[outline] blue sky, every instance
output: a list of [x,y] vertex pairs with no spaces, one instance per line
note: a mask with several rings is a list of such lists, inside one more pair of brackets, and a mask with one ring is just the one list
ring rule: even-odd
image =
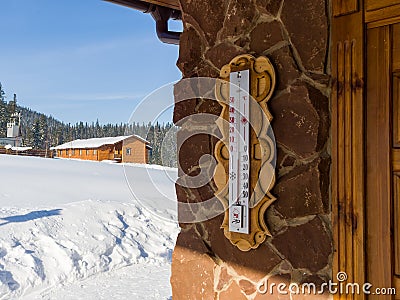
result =
[[[52,116],[64,122],[74,123],[78,121],[90,122],[98,119],[100,123],[126,122],[137,104],[147,95],[160,86],[181,79],[181,74],[176,65],[179,50],[178,46],[163,44],[156,38],[155,23],[150,15],[121,6],[99,0],[1,0],[0,19],[0,78],[9,100],[17,92],[19,104]],[[173,104],[172,93],[166,93],[165,99],[156,99],[163,104]],[[173,22],[172,29],[181,31],[181,23]],[[142,116],[143,120],[136,121],[146,121],[147,116]],[[167,114],[165,120],[172,118]]]

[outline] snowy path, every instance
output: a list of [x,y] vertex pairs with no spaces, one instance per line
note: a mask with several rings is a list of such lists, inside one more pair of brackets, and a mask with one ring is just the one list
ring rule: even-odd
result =
[[[170,258],[178,230],[176,222],[175,195],[173,181],[176,176],[176,170],[168,168],[135,166],[127,166],[105,163],[31,158],[0,155],[0,194],[0,299],[53,299],[167,299],[170,295],[169,278]],[[125,174],[129,178],[129,186],[125,178]]]
[[92,300],[126,299],[139,300],[164,300],[171,299],[171,288],[169,283],[170,269],[169,265],[139,264],[141,265],[133,265],[109,272],[96,275],[85,280],[64,286],[54,287],[51,289],[35,295],[32,294],[22,300],[48,300],[52,299],[75,300],[79,299]]

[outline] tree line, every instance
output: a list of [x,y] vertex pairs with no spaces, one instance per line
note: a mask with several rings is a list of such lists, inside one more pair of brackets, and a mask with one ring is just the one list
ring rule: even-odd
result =
[[6,137],[7,131],[7,123],[10,119],[12,113],[16,112],[20,112],[22,117],[20,129],[24,144],[35,149],[47,149],[77,139],[83,139],[105,137],[111,137],[136,134],[144,138],[149,141],[152,148],[152,154],[149,160],[150,163],[173,167],[177,166],[176,133],[178,128],[171,123],[156,123],[138,124],[140,123],[100,124],[98,121],[89,123],[87,122],[77,122],[76,124],[66,123],[60,121],[51,116],[46,115],[18,105],[17,100],[15,95],[13,100],[7,101],[4,91],[0,82],[0,137]]

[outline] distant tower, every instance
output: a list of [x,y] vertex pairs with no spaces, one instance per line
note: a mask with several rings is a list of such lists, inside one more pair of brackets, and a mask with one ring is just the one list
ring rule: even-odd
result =
[[18,147],[22,146],[22,140],[20,127],[21,123],[21,113],[17,112],[17,98],[15,93],[14,96],[14,100],[10,103],[11,105],[11,116],[9,121],[7,124],[7,137],[5,138],[0,138],[0,146],[3,146],[10,145],[13,147]]
[[20,137],[20,131],[21,115],[20,113],[16,111],[16,103],[17,101],[16,94],[14,94],[14,99],[12,105],[13,105],[12,110],[12,112],[10,120],[7,124],[7,138],[15,138]]

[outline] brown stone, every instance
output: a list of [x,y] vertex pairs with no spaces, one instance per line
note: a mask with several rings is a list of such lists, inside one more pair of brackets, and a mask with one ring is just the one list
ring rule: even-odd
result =
[[250,38],[247,36],[242,36],[238,38],[234,43],[235,45],[240,47],[246,50],[248,50],[250,41]]
[[300,300],[319,299],[323,300],[324,299],[330,299],[329,291],[328,287],[322,286],[323,283],[328,283],[328,279],[324,279],[317,275],[309,275],[304,277],[298,285],[300,288],[300,293],[291,295],[293,300]]
[[214,197],[214,186],[212,181],[211,181],[205,185],[202,186],[197,189],[198,190],[202,200],[205,201],[206,201]]
[[219,70],[213,66],[204,61],[202,61],[198,67],[194,70],[193,76],[200,77],[204,77],[217,78],[219,75]]
[[282,168],[291,167],[296,163],[296,157],[295,157],[288,153],[281,147],[278,146],[277,149],[277,160],[276,165],[278,169],[278,174]]
[[191,77],[189,78],[185,78],[181,80],[174,85],[174,91],[175,103],[184,100],[196,98],[197,99],[201,99],[201,98],[214,95],[215,79],[209,78],[203,78]]
[[245,252],[241,251],[228,240],[225,236],[222,229],[220,227],[223,220],[223,214],[210,220],[203,222],[203,225],[207,233],[207,243],[209,244],[210,248],[215,255],[235,270],[238,275],[246,277],[255,282],[267,275],[273,268],[281,262],[281,258],[265,243],[261,244],[257,249],[251,250],[251,252]]
[[246,52],[241,48],[234,45],[228,42],[223,42],[211,48],[205,53],[205,57],[212,62],[213,65],[220,69],[224,65],[229,63],[232,59],[238,55],[243,54]]
[[319,218],[317,217],[305,224],[294,227],[290,227],[283,233],[275,237],[272,242],[279,252],[291,263],[294,268],[302,268],[310,270],[312,272],[317,272],[328,265],[332,251],[332,238]]
[[[186,186],[186,184],[182,184],[180,180],[182,178],[179,178],[175,184],[177,196],[179,202],[192,203],[196,203],[205,201],[211,199],[214,195],[214,190],[210,183],[208,183],[204,185],[197,188],[191,188]],[[203,179],[199,180],[203,181]]]
[[226,267],[222,267],[220,273],[218,280],[218,283],[216,289],[218,291],[220,291],[226,288],[231,282],[232,278],[229,274]]
[[194,74],[196,69],[199,65],[202,60],[202,55],[204,50],[201,39],[199,35],[196,30],[191,27],[184,30],[180,37],[179,58],[177,62],[178,67],[186,77],[190,77]]
[[182,173],[189,174],[193,171],[193,168],[198,167],[200,158],[205,154],[211,154],[210,143],[210,139],[209,135],[205,134],[197,134],[191,135],[191,133],[185,130],[179,130],[177,134],[178,145],[179,169],[181,175]]
[[270,101],[270,107],[274,118],[272,122],[276,141],[291,151],[304,158],[312,156],[324,146],[328,137],[329,120],[328,101],[327,97],[323,95],[318,91],[305,84],[290,87],[289,93],[284,93]]
[[291,50],[289,46],[286,46],[279,49],[268,55],[275,68],[277,75],[277,85],[276,90],[280,90],[284,89],[293,82],[300,76],[300,73],[294,59],[293,59]]
[[283,148],[278,145],[277,145],[276,149],[277,151],[277,155],[276,166],[278,170],[281,168],[282,161],[283,161],[287,154],[287,153]]
[[256,0],[256,5],[260,12],[265,13],[270,15],[275,16],[277,15],[281,6],[282,1],[280,0]]
[[215,264],[214,262],[207,253],[207,249],[201,239],[193,229],[186,232],[181,232],[178,237],[172,260],[172,273],[171,282],[174,299],[182,300],[191,299],[198,299],[199,295],[202,295],[203,299],[214,299],[214,274]]
[[185,118],[195,113],[195,109],[197,104],[197,100],[195,99],[198,96],[192,86],[192,82],[188,80],[181,80],[174,85],[174,100],[175,98],[174,113],[173,120],[176,125],[180,124],[179,122]]
[[197,190],[190,189],[186,187],[182,184],[180,184],[179,180],[179,178],[175,184],[175,188],[178,201],[183,203],[187,203],[200,202],[201,200],[200,195],[198,195]]
[[327,74],[321,74],[311,73],[307,73],[308,76],[316,82],[317,82],[323,85],[328,86],[329,86],[329,81],[330,83],[331,76]]
[[[304,293],[301,292],[297,294],[293,294],[292,296],[292,300],[325,300],[332,299],[332,295],[329,293],[329,289],[328,288],[324,286],[322,291],[321,287],[323,283],[327,283],[329,281],[323,279],[317,275],[309,275],[311,276],[306,276],[301,282],[299,286],[304,289]],[[308,291],[310,290],[311,292]]]
[[[236,282],[232,282],[228,289],[222,292],[220,292],[218,300],[247,300],[247,297],[243,294],[242,293],[240,288]],[[207,299],[205,298],[204,298],[202,299]]]
[[190,100],[186,100],[175,103],[174,109],[173,120],[174,124],[178,126],[181,125],[185,118],[195,113],[194,108],[195,110],[196,104],[196,99],[188,99]]
[[265,51],[284,39],[282,35],[282,30],[280,22],[276,21],[266,22],[260,23],[254,28],[250,34],[250,50],[255,52],[256,56],[262,55],[264,51]]
[[225,1],[229,3],[228,9],[225,13],[226,15],[223,28],[221,32],[221,37],[225,38],[230,37],[236,37],[247,33],[249,28],[257,16],[257,12],[253,3],[253,2],[246,0],[233,0],[229,1]]
[[282,162],[282,166],[285,167],[289,167],[294,165],[296,161],[296,160],[293,156],[287,155],[286,155]]
[[184,13],[183,18],[184,23],[188,22],[203,32],[210,46],[214,45],[217,35],[218,31],[220,31],[224,23],[225,13],[227,9],[228,1],[222,0],[217,0],[213,1],[180,1],[181,6]]
[[332,299],[332,295],[329,293],[325,293],[323,294],[311,295],[297,294],[293,294],[292,296],[292,300],[330,300]]
[[[211,99],[202,99],[201,103],[198,106],[198,110],[197,108],[198,113],[206,114],[210,114],[218,116],[220,116],[222,110],[222,106],[218,103],[218,101]],[[215,123],[215,120],[218,118],[215,118],[214,121]]]
[[[325,285],[328,283],[329,279],[325,279],[317,275],[307,275],[309,276],[305,276],[301,282],[301,284],[304,284],[305,288],[310,287],[313,294],[324,294],[329,294],[329,290],[327,286]],[[293,299],[299,300],[303,299],[305,300],[307,295],[295,295],[294,294]],[[321,299],[325,299],[322,296]],[[316,291],[315,293],[314,290]]]
[[281,18],[289,34],[291,41],[298,52],[305,68],[310,71],[319,72],[323,72],[324,71],[328,42],[328,20],[326,11],[327,11],[325,0],[285,0],[283,6]]
[[[259,288],[256,295],[255,300],[291,300],[290,296],[288,292],[288,286],[289,288],[291,278],[289,274],[278,274],[271,276],[267,279],[265,279],[259,282],[258,285]],[[279,284],[280,285],[279,289],[278,288]]]
[[287,226],[287,222],[286,221],[282,216],[274,207],[273,205],[266,210],[264,217],[267,223],[268,228],[273,236],[284,230]]
[[255,293],[256,291],[256,286],[251,282],[247,280],[243,279],[239,281],[239,285],[242,291],[247,295],[251,295]]
[[318,159],[307,165],[303,165],[295,168],[287,174],[281,177],[278,182],[273,191],[273,193],[278,199],[274,204],[275,209],[285,218],[292,218],[308,216],[308,215],[323,214],[329,212],[329,169],[330,159]]
[[306,84],[310,101],[311,101],[319,116],[320,120],[320,124],[318,137],[317,144],[317,151],[319,151],[325,144],[328,138],[329,134],[330,122],[329,107],[329,103],[328,98],[323,95],[320,91],[310,85]]

